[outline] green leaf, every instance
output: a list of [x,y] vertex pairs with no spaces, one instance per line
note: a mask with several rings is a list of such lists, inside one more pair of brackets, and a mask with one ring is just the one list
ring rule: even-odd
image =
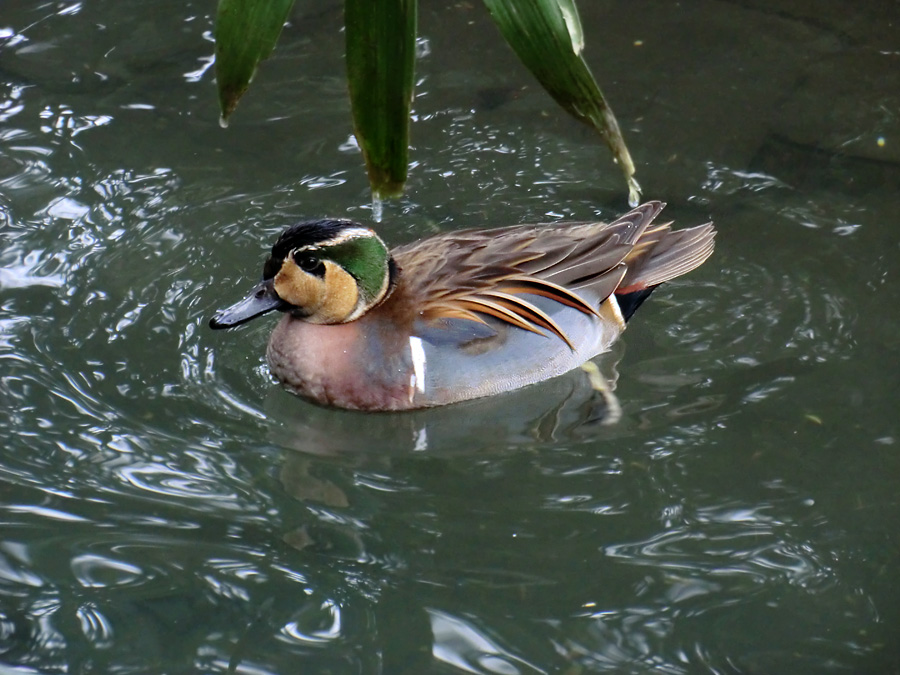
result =
[[633,163],[612,110],[607,104],[582,55],[584,39],[574,0],[484,0],[485,4],[509,45],[550,95],[569,113],[597,130],[612,152],[626,179],[629,191],[629,203],[636,205],[640,198],[640,188],[634,176],[635,171]]
[[556,0],[569,33],[574,53],[580,55],[584,48],[584,37],[582,27],[575,2],[575,0]]
[[407,177],[410,117],[414,85],[417,6],[416,0],[345,0],[346,62],[355,134],[364,156],[371,187],[375,198],[401,195]]
[[223,122],[228,118],[247,89],[260,61],[268,57],[273,49],[295,0],[219,0],[215,26],[215,67],[220,106]]

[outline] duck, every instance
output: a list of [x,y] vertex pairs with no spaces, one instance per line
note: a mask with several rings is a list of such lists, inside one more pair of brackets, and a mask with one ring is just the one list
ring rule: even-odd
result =
[[240,301],[215,313],[208,323],[212,329],[233,328],[275,310],[282,314],[268,341],[266,356],[271,374],[288,390],[319,405],[372,412],[429,408],[499,394],[544,381],[580,367],[606,351],[620,336],[637,309],[658,285],[692,271],[709,258],[714,248],[715,231],[712,222],[674,231],[671,222],[654,224],[665,203],[649,200],[610,222],[570,222],[449,231],[390,249],[372,228],[346,219],[323,219],[300,222],[281,232],[263,266],[262,280]]

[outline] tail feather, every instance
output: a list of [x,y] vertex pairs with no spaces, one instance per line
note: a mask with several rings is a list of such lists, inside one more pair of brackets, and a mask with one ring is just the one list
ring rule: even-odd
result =
[[711,223],[672,232],[668,227],[655,228],[644,233],[638,245],[625,259],[628,269],[616,293],[620,301],[622,296],[649,289],[691,271],[703,263],[713,253],[715,232]]

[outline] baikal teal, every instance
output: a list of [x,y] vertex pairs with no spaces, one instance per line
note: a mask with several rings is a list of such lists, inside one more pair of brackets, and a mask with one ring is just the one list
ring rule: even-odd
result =
[[263,278],[245,299],[217,313],[210,322],[212,328],[231,328],[275,309],[284,313],[268,342],[267,357],[271,372],[290,391],[324,405],[370,411],[402,410],[438,406],[517,389],[568,372],[609,349],[626,327],[627,320],[657,285],[695,269],[713,253],[715,231],[710,223],[673,232],[669,223],[652,224],[664,205],[649,201],[610,223],[590,222],[519,226],[445,233],[390,250],[373,230],[345,219],[301,222],[282,233],[265,264]]

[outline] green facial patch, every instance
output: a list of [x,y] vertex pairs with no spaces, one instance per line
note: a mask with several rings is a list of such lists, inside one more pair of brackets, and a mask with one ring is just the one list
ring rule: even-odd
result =
[[357,280],[361,294],[367,302],[377,297],[384,287],[388,271],[389,252],[383,242],[378,237],[374,236],[356,237],[334,245],[323,245],[323,255],[342,267]]

